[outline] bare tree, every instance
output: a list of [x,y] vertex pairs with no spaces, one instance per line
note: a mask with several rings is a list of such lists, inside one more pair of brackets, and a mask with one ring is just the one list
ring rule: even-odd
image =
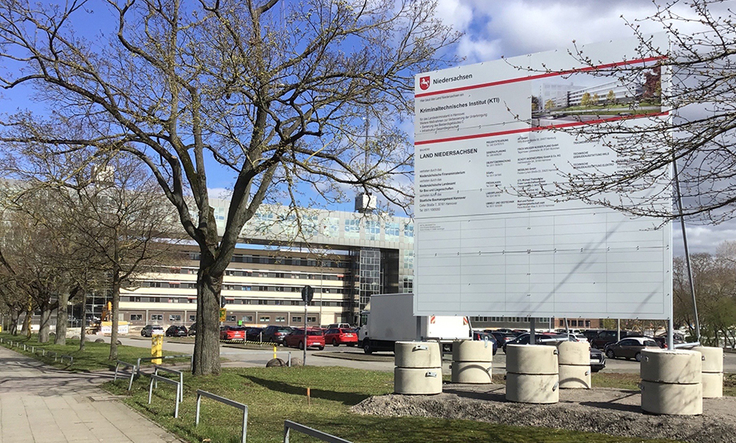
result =
[[87,267],[106,273],[112,301],[111,315],[112,319],[110,352],[109,360],[117,360],[120,290],[122,286],[129,285],[140,273],[150,271],[157,265],[175,265],[179,258],[175,248],[182,235],[181,229],[176,230],[171,208],[157,185],[144,166],[128,153],[121,152],[86,173],[77,170],[74,187],[57,189],[60,204],[56,211],[74,235],[78,245],[78,252],[90,258]]
[[[51,314],[54,310],[63,311],[62,321],[66,321],[66,301],[73,285],[71,277],[74,270],[67,254],[72,244],[61,233],[61,227],[57,227],[54,219],[45,217],[52,207],[46,193],[26,192],[15,198],[13,203],[5,202],[6,211],[11,213],[5,219],[9,221],[10,228],[6,230],[0,250],[0,268],[6,288],[17,290],[20,295],[20,299],[27,307],[24,328],[30,336],[30,320],[35,309],[40,309],[39,342],[45,342],[49,340]],[[8,209],[12,205],[14,209]]]
[[[197,327],[193,373],[219,374],[218,312],[223,275],[242,229],[265,200],[296,207],[341,199],[344,186],[361,188],[400,206],[410,205],[413,150],[401,128],[402,118],[411,113],[414,73],[435,69],[450,61],[441,53],[459,37],[435,18],[435,0],[310,0],[294,2],[275,0],[128,1],[86,2],[82,0],[47,6],[16,0],[1,0],[0,9],[1,84],[5,89],[34,86],[39,100],[53,104],[54,113],[43,122],[38,115],[23,113],[5,118],[3,139],[22,149],[32,148],[48,156],[84,147],[96,148],[95,154],[113,150],[129,151],[150,168],[169,201],[174,205],[184,230],[198,244],[201,254],[198,282]],[[218,229],[208,194],[208,182],[216,175],[232,177],[229,211],[223,229]],[[75,33],[73,25],[87,21],[113,24],[90,41]],[[364,142],[365,117],[371,122],[371,143]],[[69,127],[81,127],[85,130],[70,136]]]
[[[719,337],[727,344],[733,345],[734,341],[732,328],[736,323],[736,267],[732,258],[720,253],[715,255],[701,253],[692,255],[691,260],[696,291],[701,331],[701,340],[708,345],[717,346],[721,344]],[[676,257],[674,269],[674,283],[673,287],[675,320],[687,326],[692,337],[696,336],[694,328],[692,301],[689,284],[685,272],[684,260]]]

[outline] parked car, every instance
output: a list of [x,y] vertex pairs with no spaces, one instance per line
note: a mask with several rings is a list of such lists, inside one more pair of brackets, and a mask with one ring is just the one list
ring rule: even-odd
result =
[[172,325],[166,329],[165,334],[168,337],[186,337],[188,332],[186,327],[182,325]]
[[141,336],[146,337],[152,337],[152,335],[157,334],[164,334],[164,330],[162,326],[158,325],[147,325],[142,328],[141,332]]
[[498,344],[495,338],[492,334],[485,332],[477,331],[473,331],[473,340],[479,341],[483,341],[485,340],[491,342],[493,347],[492,353],[495,355],[498,349]]
[[190,327],[188,331],[188,335],[196,335],[196,323],[193,323]]
[[[306,346],[307,348],[316,347],[321,350],[325,348],[325,339],[323,331],[317,328],[307,330]],[[285,337],[284,342],[285,346],[294,347],[301,349],[304,349],[305,341],[304,329],[295,329],[290,334]]]
[[601,330],[595,329],[588,329],[590,330],[586,330],[582,331],[582,335],[584,335],[588,340],[588,341],[592,343],[592,340],[597,336],[600,331]]
[[516,337],[513,333],[509,332],[486,330],[486,332],[490,333],[495,339],[499,347],[501,347],[507,342],[512,340]]
[[605,368],[606,360],[605,354],[601,350],[591,347],[590,350],[590,364],[592,372],[597,372]]
[[[591,341],[591,346],[595,347],[599,349],[605,349],[606,345],[611,343],[615,343],[618,339],[616,330],[601,330]],[[629,331],[620,330],[620,340],[630,335],[636,335]]]
[[239,327],[225,326],[220,327],[220,340],[245,340],[245,328]]
[[327,326],[327,328],[322,328],[325,329],[333,329],[337,328],[348,329],[355,329],[348,323],[335,323]]
[[340,344],[344,344],[350,346],[356,346],[358,342],[358,335],[354,329],[348,328],[329,328],[324,334],[324,339],[326,344],[331,344],[334,346],[339,346]]
[[608,344],[605,348],[605,353],[608,358],[613,359],[620,357],[623,357],[627,359],[634,359],[637,361],[641,361],[641,350],[646,348],[661,349],[655,340],[649,337],[628,337],[615,343]]
[[283,345],[284,337],[290,333],[294,328],[283,326],[276,326],[272,325],[266,327],[263,331],[262,337],[264,342],[274,343]]
[[[535,344],[553,344],[562,341],[566,341],[568,338],[562,338],[556,335],[551,335],[535,334]],[[530,344],[530,334],[526,333],[520,335],[514,339],[503,344],[503,350],[506,354],[508,344]]]
[[576,341],[589,342],[588,338],[581,334],[569,333],[559,333],[561,334],[556,334],[557,337],[571,341]]
[[245,330],[245,341],[258,342],[265,341],[262,337],[262,333],[265,328],[259,327],[250,327]]

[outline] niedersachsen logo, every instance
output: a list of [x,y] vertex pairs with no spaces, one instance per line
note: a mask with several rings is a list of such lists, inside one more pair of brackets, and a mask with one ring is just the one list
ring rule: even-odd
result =
[[473,78],[473,74],[463,74],[459,75],[450,77],[430,78],[430,76],[426,76],[420,77],[419,85],[421,90],[427,90],[430,86],[430,82],[435,85],[448,83],[471,79]]

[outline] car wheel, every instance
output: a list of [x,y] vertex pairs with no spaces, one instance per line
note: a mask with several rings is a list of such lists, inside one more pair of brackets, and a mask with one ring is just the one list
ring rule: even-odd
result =
[[611,351],[610,349],[606,351],[606,356],[611,359],[615,359],[615,354],[612,349]]
[[642,357],[640,352],[637,352],[634,357],[637,362],[641,362]]
[[368,341],[364,341],[363,345],[363,349],[365,354],[372,354],[373,351],[371,347],[370,348],[370,344]]
[[298,344],[298,349],[303,350],[304,348],[304,344],[301,340]]
[[333,338],[332,343],[332,345],[338,347],[336,346],[340,346],[339,345],[336,339]]

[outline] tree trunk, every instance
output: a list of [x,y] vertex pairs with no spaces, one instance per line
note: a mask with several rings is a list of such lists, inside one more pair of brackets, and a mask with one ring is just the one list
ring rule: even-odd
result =
[[59,296],[59,307],[57,308],[56,325],[56,334],[54,343],[58,345],[66,345],[66,338],[68,319],[67,307],[69,299],[69,293],[65,291]]
[[119,322],[118,315],[120,292],[120,270],[116,267],[114,268],[112,278],[112,305],[110,314],[112,318],[110,347],[109,360],[114,362],[118,357],[118,347],[117,343],[118,337],[118,326]]
[[39,334],[38,339],[39,343],[49,343],[50,331],[51,307],[50,303],[43,303],[41,307],[41,311],[39,327]]
[[27,339],[31,340],[30,339],[32,334],[31,327],[31,321],[33,313],[33,310],[30,304],[27,310],[26,311],[26,316],[25,316],[21,332],[26,334]]
[[224,274],[214,275],[210,274],[212,265],[211,260],[207,258],[208,254],[203,253],[198,274],[197,285],[197,332],[195,337],[194,358],[192,369],[193,375],[218,375],[221,368],[219,354],[219,316],[221,288]]
[[14,309],[11,311],[10,324],[10,331],[11,335],[16,336],[18,333],[18,327],[20,315],[20,310]]
[[82,318],[80,336],[80,340],[79,351],[85,351],[86,335],[86,314],[87,300],[87,296],[86,292],[83,292],[82,297],[82,309],[81,307],[82,314]]

